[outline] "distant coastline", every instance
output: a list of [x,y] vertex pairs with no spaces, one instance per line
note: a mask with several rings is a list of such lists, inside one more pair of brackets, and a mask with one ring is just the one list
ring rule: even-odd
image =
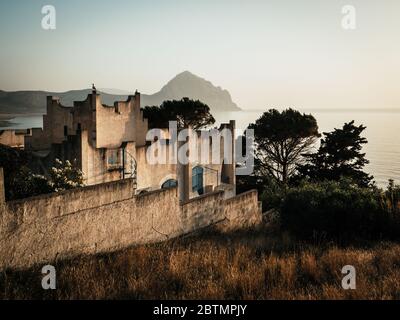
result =
[[43,113],[12,114],[0,114],[0,130],[5,130],[10,129],[8,130],[19,129],[27,129],[35,127],[41,127],[43,126],[38,124],[42,122]]
[[[317,113],[324,112],[368,112],[372,113],[379,112],[398,113],[400,112],[400,108],[345,108],[308,108],[294,107],[294,108],[303,112],[319,112]],[[271,109],[269,108],[266,108],[262,109],[243,109],[240,111],[247,112],[245,111],[252,112],[263,112],[268,109]],[[276,107],[276,109],[281,110],[286,109],[285,107]]]

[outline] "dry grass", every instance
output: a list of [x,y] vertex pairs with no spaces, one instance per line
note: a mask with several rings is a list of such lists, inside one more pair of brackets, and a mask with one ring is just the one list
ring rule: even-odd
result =
[[[400,245],[393,243],[382,243],[362,248],[339,248],[334,245],[318,246],[291,243],[287,236],[273,237],[264,230],[252,231],[241,233],[222,235],[214,232],[175,240],[160,244],[135,247],[116,253],[85,257],[55,263],[57,274],[57,289],[45,291],[41,287],[41,266],[25,271],[8,271],[0,274],[0,298],[5,299],[400,299]],[[349,264],[355,266],[357,273],[357,290],[343,290],[341,286],[342,275],[341,268]]]

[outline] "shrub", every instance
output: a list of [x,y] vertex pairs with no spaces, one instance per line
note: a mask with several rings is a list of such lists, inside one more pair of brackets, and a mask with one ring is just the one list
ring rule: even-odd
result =
[[301,238],[312,239],[335,239],[340,241],[344,241],[358,238],[379,238],[389,225],[388,216],[381,206],[377,192],[372,189],[359,187],[347,180],[342,180],[338,182],[330,181],[315,183],[303,183],[298,187],[288,190],[287,194],[282,203],[281,210],[281,222],[282,228]]
[[386,190],[382,195],[382,205],[385,210],[395,219],[400,215],[400,186],[394,184],[394,180],[389,180],[389,183]]
[[8,201],[30,197],[37,195],[63,191],[65,190],[84,186],[83,181],[83,173],[73,164],[68,160],[64,162],[56,159],[56,165],[49,171],[49,178],[42,175],[36,174],[30,170],[27,166],[23,165],[15,169],[12,173],[7,176],[6,183],[6,197]]
[[278,183],[277,183],[275,179],[271,178],[269,179],[265,179],[265,181],[263,185],[263,190],[260,197],[262,204],[263,210],[267,211],[271,209],[275,209],[280,207],[284,198],[285,198],[285,193],[286,191],[285,187]]
[[15,175],[11,182],[11,186],[8,190],[8,198],[11,200],[20,199],[29,197],[53,192],[54,190],[46,178],[42,175],[34,174],[31,170],[26,167],[21,167],[19,171]]
[[74,160],[74,164],[67,160],[64,162],[56,158],[56,165],[50,169],[50,184],[56,193],[57,192],[62,191],[70,189],[84,186],[83,181],[83,175],[82,171],[78,169]]
[[380,193],[380,198],[381,206],[385,213],[387,218],[389,221],[389,225],[387,229],[390,229],[391,234],[394,238],[398,239],[400,234],[400,185],[395,185],[393,180],[389,180],[389,183],[386,190]]

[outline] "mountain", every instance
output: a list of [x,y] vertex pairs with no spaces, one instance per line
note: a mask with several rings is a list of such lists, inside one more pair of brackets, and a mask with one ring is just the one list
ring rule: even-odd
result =
[[142,106],[151,105],[160,105],[164,100],[180,99],[184,97],[188,97],[192,99],[197,99],[208,105],[212,111],[236,111],[241,110],[232,100],[229,92],[213,85],[211,82],[197,76],[187,71],[185,71],[177,75],[171,80],[158,92],[152,95],[142,95]]
[[[237,105],[233,102],[228,91],[215,86],[210,82],[195,75],[187,71],[179,74],[171,80],[157,93],[151,95],[141,94],[141,106],[154,105],[160,105],[164,100],[180,99],[183,97],[188,97],[192,99],[198,99],[210,106],[211,112],[228,111],[236,111],[240,110]],[[0,91],[0,115],[13,114],[44,114],[46,111],[46,96],[57,96],[61,99],[61,103],[66,106],[72,106],[74,101],[83,101],[91,91],[91,89],[84,89],[82,90],[74,90],[60,93],[58,92],[36,91],[18,91],[12,92]],[[116,101],[122,101],[127,99],[128,93],[127,91],[116,89],[100,89],[102,104],[112,105]]]

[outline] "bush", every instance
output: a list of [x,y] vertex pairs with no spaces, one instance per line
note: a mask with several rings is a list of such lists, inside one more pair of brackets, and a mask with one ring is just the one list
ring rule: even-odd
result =
[[50,169],[50,184],[56,193],[57,192],[84,186],[83,181],[83,175],[82,171],[78,169],[75,162],[71,165],[71,162],[67,160],[64,162],[56,158],[56,165]]
[[383,207],[393,219],[397,219],[400,214],[400,186],[394,184],[394,180],[389,180],[389,183],[386,190],[382,195],[382,199],[381,197]]
[[267,211],[271,209],[275,209],[280,207],[285,197],[285,193],[286,191],[285,187],[278,183],[275,179],[271,178],[267,179],[265,179],[263,186],[263,190],[261,194],[260,199],[262,202],[262,207],[264,211]]
[[20,199],[29,197],[53,192],[54,190],[47,180],[44,176],[35,174],[26,167],[21,167],[19,171],[15,175],[11,183],[12,187],[8,189],[8,198],[11,200]]
[[6,187],[6,197],[7,201],[31,197],[33,196],[55,192],[58,192],[70,189],[84,186],[83,181],[83,172],[77,168],[75,164],[71,164],[68,160],[64,162],[56,159],[56,165],[50,169],[49,176],[47,179],[45,176],[36,174],[29,169],[26,165],[15,166],[15,169],[6,175],[5,183]]
[[282,228],[303,239],[333,239],[343,241],[359,238],[369,239],[381,237],[385,231],[391,234],[389,216],[383,209],[379,200],[379,194],[372,189],[359,187],[346,180],[342,180],[338,182],[329,181],[316,183],[303,183],[298,187],[288,190],[287,194],[282,203],[281,210],[281,222]]

